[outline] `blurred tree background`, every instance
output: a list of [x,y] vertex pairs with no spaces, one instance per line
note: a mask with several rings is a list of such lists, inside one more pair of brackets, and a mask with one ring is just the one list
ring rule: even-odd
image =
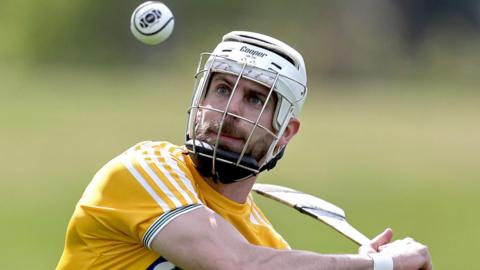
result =
[[41,2],[4,0],[0,5],[0,28],[3,34],[3,41],[0,45],[0,56],[3,61],[32,64],[51,64],[142,67],[146,65],[165,68],[163,57],[174,54],[176,59],[189,52],[196,52],[212,46],[219,38],[219,34],[235,29],[256,29],[294,41],[296,45],[305,55],[311,73],[329,76],[396,76],[400,73],[409,75],[436,70],[440,72],[458,73],[475,77],[479,73],[477,62],[480,57],[478,49],[480,25],[478,0],[435,0],[407,1],[395,0],[383,1],[379,0],[353,1],[322,1],[304,0],[293,4],[289,1],[256,1],[250,0],[238,2],[209,0],[203,1],[167,1],[176,16],[176,30],[169,41],[159,47],[148,48],[135,41],[129,33],[128,20],[131,10],[139,1],[117,1],[107,0],[100,3],[91,0],[68,2],[53,0]]
[[[480,92],[480,2],[475,0],[403,0],[323,1],[305,0],[223,1],[215,0],[193,1],[165,0],[175,15],[175,30],[167,41],[156,46],[147,46],[135,40],[129,30],[130,12],[143,1],[63,1],[1,0],[0,5],[0,162],[3,173],[0,200],[2,219],[2,264],[4,269],[53,269],[63,249],[65,228],[74,207],[93,174],[102,164],[131,145],[142,140],[167,140],[182,144],[185,117],[199,53],[213,49],[223,34],[233,30],[249,30],[268,34],[292,44],[304,55],[309,75],[309,94],[302,117],[302,131],[292,143],[278,168],[260,179],[265,182],[273,182],[309,191],[343,207],[352,223],[371,237],[387,226],[392,226],[400,237],[411,235],[430,246],[436,269],[475,269],[469,262],[480,248],[479,218],[478,212],[480,184]],[[276,204],[257,198],[278,229],[294,247],[322,252],[357,252],[353,245],[325,227]]]

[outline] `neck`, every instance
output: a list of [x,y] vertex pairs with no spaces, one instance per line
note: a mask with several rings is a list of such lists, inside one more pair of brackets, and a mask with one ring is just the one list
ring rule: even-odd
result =
[[251,177],[242,181],[229,184],[225,184],[220,182],[214,182],[210,179],[206,180],[209,185],[218,192],[229,199],[241,204],[245,203],[250,192],[256,180],[255,176]]

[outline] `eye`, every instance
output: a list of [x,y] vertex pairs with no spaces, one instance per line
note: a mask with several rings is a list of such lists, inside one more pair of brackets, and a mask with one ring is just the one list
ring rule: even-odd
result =
[[229,96],[230,94],[230,89],[225,86],[221,85],[220,85],[216,87],[216,90],[219,95],[225,96]]
[[265,103],[264,98],[256,94],[252,94],[248,96],[248,101],[253,105],[257,107],[263,107],[264,103]]

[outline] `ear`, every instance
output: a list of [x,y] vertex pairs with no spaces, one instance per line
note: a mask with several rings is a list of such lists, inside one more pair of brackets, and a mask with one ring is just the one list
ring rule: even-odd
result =
[[296,118],[292,118],[289,122],[279,141],[277,145],[281,147],[279,148],[282,148],[287,145],[288,142],[296,135],[299,130],[300,126],[300,120],[299,120]]

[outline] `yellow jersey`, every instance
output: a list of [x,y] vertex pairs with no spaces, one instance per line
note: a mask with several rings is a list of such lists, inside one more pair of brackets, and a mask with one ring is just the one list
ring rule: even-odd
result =
[[290,249],[285,240],[275,231],[270,223],[254,202],[251,193],[244,204],[237,203],[225,197],[209,186],[195,168],[185,148],[165,142],[153,142],[147,141],[135,145],[106,164],[94,177],[77,204],[68,226],[63,254],[56,269],[178,269],[159,254],[151,249],[151,244],[155,236],[172,220],[199,207],[208,207],[227,220],[252,244],[280,249]]

